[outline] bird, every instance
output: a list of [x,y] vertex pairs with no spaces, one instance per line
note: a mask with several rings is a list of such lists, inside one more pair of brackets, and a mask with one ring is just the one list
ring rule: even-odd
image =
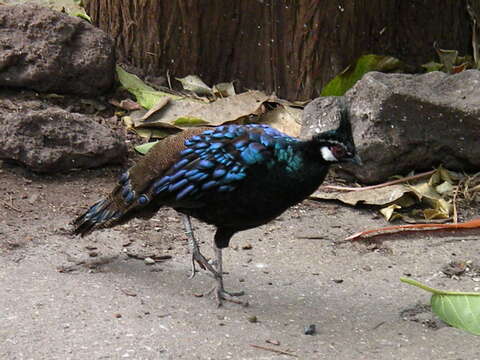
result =
[[[112,227],[126,222],[133,218],[150,218],[162,207],[171,207],[181,214],[191,249],[191,279],[196,275],[195,263],[212,274],[215,280],[215,287],[209,292],[214,292],[217,304],[221,306],[224,300],[244,304],[238,298],[243,292],[231,293],[224,289],[222,251],[226,247],[235,233],[260,226],[276,218],[287,209],[305,199],[321,185],[331,164],[349,162],[361,165],[361,161],[356,151],[347,106],[340,108],[340,119],[338,128],[317,134],[306,140],[287,135],[265,124],[225,125],[214,127],[193,127],[166,138],[154,145],[149,152],[134,165],[119,176],[118,182],[110,194],[97,202],[73,221],[73,234],[84,236],[97,229]],[[192,229],[191,217],[216,227],[213,244],[215,260],[210,262],[202,254]]]

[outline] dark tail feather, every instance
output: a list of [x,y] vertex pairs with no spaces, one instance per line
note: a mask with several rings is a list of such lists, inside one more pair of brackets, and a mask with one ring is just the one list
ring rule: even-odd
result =
[[114,210],[114,205],[110,199],[103,199],[98,202],[92,206],[82,215],[77,218],[73,221],[74,229],[72,233],[76,235],[81,235],[82,237],[88,234],[97,228],[105,227],[110,223],[117,219],[119,219],[121,215],[120,211]]

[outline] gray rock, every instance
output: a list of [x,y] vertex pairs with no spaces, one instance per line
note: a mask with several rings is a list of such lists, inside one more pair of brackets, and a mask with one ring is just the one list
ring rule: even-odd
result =
[[[392,175],[404,174],[412,170],[428,170],[435,166],[442,164],[449,169],[471,171],[480,169],[480,71],[469,70],[453,75],[437,72],[420,75],[371,73],[366,74],[345,96],[350,107],[354,137],[358,151],[364,163],[362,167],[351,165],[342,166],[342,170],[363,182],[370,183],[382,182]],[[339,106],[330,98],[320,98],[315,100],[305,108],[302,136],[308,136],[316,131],[335,127],[337,123],[335,115]]]
[[39,101],[27,101],[21,102],[4,99],[0,103],[0,159],[18,162],[34,171],[48,173],[62,171],[77,168],[91,168],[109,164],[115,164],[122,163],[126,157],[127,149],[125,143],[108,128],[101,125],[84,115],[69,112],[57,107],[47,107]]
[[8,5],[0,6],[0,86],[28,88],[42,92],[68,93],[86,95],[97,95],[111,88],[114,80],[114,72],[115,60],[113,42],[104,32],[85,21],[44,7],[28,4],[30,5]]
[[317,134],[324,131],[330,130],[338,126],[339,116],[339,110],[344,102],[343,97],[330,96],[324,97],[317,98],[308,104],[306,106],[302,115],[302,124],[300,136],[303,139],[309,139],[313,134]]

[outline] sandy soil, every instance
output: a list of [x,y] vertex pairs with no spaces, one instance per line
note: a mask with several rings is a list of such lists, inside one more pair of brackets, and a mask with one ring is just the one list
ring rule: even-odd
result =
[[[198,296],[212,287],[213,279],[201,272],[192,280],[188,280],[190,265],[187,244],[179,219],[174,211],[165,208],[151,221],[136,220],[113,229],[99,231],[85,238],[75,238],[68,234],[68,222],[112,187],[120,168],[74,172],[53,177],[32,174],[18,167],[2,164],[0,170],[0,359],[284,359],[297,357],[305,359],[480,359],[479,338],[442,324],[428,311],[429,294],[399,282],[400,276],[409,276],[435,287],[470,291],[479,289],[478,277],[464,275],[453,279],[440,272],[450,261],[478,260],[480,249],[480,233],[397,236],[382,243],[340,243],[346,236],[362,229],[386,225],[373,209],[352,209],[333,203],[304,202],[268,225],[236,235],[225,253],[226,287],[233,290],[243,289],[251,306],[243,307],[229,303],[218,309],[210,296]],[[202,240],[203,253],[211,255],[212,227],[195,222],[197,234]],[[313,323],[316,327],[316,334],[304,335],[304,329]],[[157,259],[154,265],[145,264],[144,257]]]

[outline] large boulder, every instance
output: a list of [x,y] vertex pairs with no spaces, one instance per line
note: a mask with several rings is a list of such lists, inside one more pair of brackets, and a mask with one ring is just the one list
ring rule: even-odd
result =
[[0,159],[21,163],[30,169],[37,172],[49,173],[79,168],[91,168],[109,164],[120,164],[126,159],[127,149],[124,141],[111,130],[88,117],[77,113],[71,113],[55,106],[48,106],[38,100],[20,101],[13,98],[5,98],[0,100]]
[[115,60],[113,42],[104,32],[90,24],[85,20],[33,4],[24,5],[0,5],[0,87],[14,87],[27,88],[42,92],[68,93],[95,96],[111,88],[114,80]]
[[[440,164],[450,169],[465,171],[480,170],[480,71],[469,70],[453,75],[437,72],[433,72],[421,75],[397,74],[386,74],[375,72],[367,73],[345,96],[350,106],[354,137],[358,151],[364,163],[362,167],[346,165],[341,168],[366,184],[380,182],[393,175],[404,174],[412,170],[427,170]],[[302,136],[306,137],[316,132],[335,127],[337,123],[335,115],[338,111],[337,99],[328,97],[316,99],[305,108]]]

